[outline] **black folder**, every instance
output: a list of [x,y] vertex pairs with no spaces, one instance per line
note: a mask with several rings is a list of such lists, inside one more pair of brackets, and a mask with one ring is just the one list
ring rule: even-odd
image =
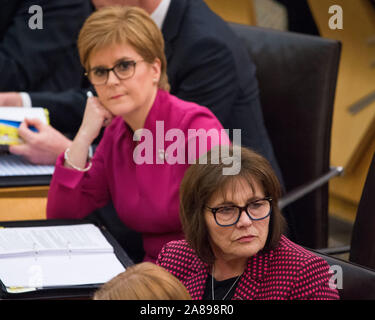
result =
[[[99,288],[101,284],[53,287],[43,288],[31,292],[17,293],[9,293],[0,278],[0,299],[90,299],[95,291]],[[8,228],[17,227],[59,226],[81,224],[93,224],[93,222],[85,220],[55,220],[41,220],[19,221],[14,221],[0,222],[0,227]],[[94,223],[100,230],[104,236],[114,249],[114,253],[122,265],[126,268],[134,264],[127,254],[105,227],[96,223]]]
[[27,176],[4,176],[0,177],[0,187],[18,187],[39,186],[48,186],[50,183],[52,176],[53,175],[31,175]]

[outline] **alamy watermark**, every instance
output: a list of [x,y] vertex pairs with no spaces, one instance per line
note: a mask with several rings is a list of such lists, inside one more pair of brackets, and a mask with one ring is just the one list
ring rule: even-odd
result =
[[41,266],[36,264],[30,266],[28,270],[29,277],[28,282],[28,286],[31,288],[39,288],[43,287],[44,281],[43,274],[43,270]]
[[333,15],[329,18],[328,25],[331,30],[341,29],[340,30],[344,29],[343,28],[343,10],[341,6],[339,5],[333,5],[329,7],[328,13]]
[[[241,145],[241,129],[233,129],[233,154],[229,155],[229,148],[227,147],[230,143],[228,129],[209,129],[208,131],[204,129],[187,129],[187,138],[181,129],[175,128],[170,129],[165,132],[164,125],[164,121],[156,121],[155,138],[151,131],[145,128],[134,131],[133,140],[140,142],[135,148],[133,154],[133,159],[135,163],[139,165],[146,164],[194,164],[198,162],[200,164],[207,164],[207,158],[206,153],[211,149],[211,156],[209,160],[212,164],[219,164],[220,159],[227,167],[223,168],[223,175],[235,175],[240,172],[241,162],[241,150],[239,146]],[[165,142],[172,142],[166,147]]]
[[332,289],[339,289],[339,290],[343,289],[343,271],[341,266],[337,265],[332,265],[331,267],[330,265],[329,273],[332,274],[332,275],[329,280],[329,287]]
[[[29,7],[28,13],[32,15],[29,19],[28,24],[29,28],[33,30],[43,29],[43,10],[41,6],[37,5],[33,5]],[[330,29],[335,30],[339,29],[342,30],[343,28],[343,8],[339,5],[333,5],[328,8],[328,13],[332,15],[329,20],[328,23]]]
[[35,30],[39,29],[39,30],[43,29],[43,10],[41,6],[37,5],[33,5],[29,7],[28,13],[32,15],[29,19],[28,24],[29,28],[33,30]]

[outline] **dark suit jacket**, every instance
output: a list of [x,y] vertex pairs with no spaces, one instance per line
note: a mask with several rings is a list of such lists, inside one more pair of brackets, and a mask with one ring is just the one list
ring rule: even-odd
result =
[[[337,290],[330,287],[330,282],[329,266],[326,261],[292,242],[283,235],[278,246],[273,250],[264,250],[249,258],[244,273],[239,279],[232,300],[334,300],[339,299]],[[194,300],[202,300],[210,267],[201,260],[185,240],[170,242],[162,248],[156,263],[170,272],[180,280],[185,286]]]
[[[250,147],[264,155],[271,163],[281,177],[273,152],[273,149],[264,125],[262,112],[259,100],[258,86],[255,74],[255,67],[242,44],[224,21],[212,12],[202,0],[172,0],[162,30],[165,41],[165,51],[168,65],[167,70],[172,93],[182,99],[195,102],[211,109],[226,129],[242,128],[242,145]],[[86,98],[84,92],[71,92],[52,95],[48,93],[32,93],[31,97],[34,105],[46,106],[50,109],[51,123],[54,127],[63,132],[75,131],[79,128]]]
[[162,31],[165,39],[166,46],[165,50],[168,63],[168,74],[171,85],[171,93],[182,99],[195,102],[211,109],[226,129],[241,129],[242,146],[250,147],[264,155],[271,163],[281,178],[281,176],[263,120],[262,110],[259,99],[258,84],[256,78],[256,69],[242,43],[223,20],[213,13],[202,0],[172,0]]
[[5,33],[12,20],[13,16],[17,9],[17,8],[21,2],[21,0],[3,0],[0,6],[1,7],[0,16],[0,42],[2,38],[2,37]]
[[[45,90],[58,91],[74,88],[79,88],[81,84],[81,71],[79,59],[75,43],[80,29],[85,19],[90,12],[90,4],[88,0],[2,0],[0,6],[0,68],[1,72],[0,83],[0,91],[41,91]],[[41,7],[43,11],[43,29],[31,29],[28,22],[33,15],[29,13],[29,9],[33,4]]]

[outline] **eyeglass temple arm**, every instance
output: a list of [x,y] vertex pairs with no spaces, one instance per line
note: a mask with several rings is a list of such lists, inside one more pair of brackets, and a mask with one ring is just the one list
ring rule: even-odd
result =
[[344,168],[340,166],[336,167],[331,167],[330,171],[316,179],[305,184],[287,193],[284,197],[280,198],[278,204],[280,209],[282,209],[314,190],[320,187],[326,183],[332,178],[343,174]]

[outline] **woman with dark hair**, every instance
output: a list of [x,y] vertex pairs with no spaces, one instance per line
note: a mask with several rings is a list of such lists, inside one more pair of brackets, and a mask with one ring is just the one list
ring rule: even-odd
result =
[[157,263],[171,272],[185,285],[193,299],[243,299],[338,299],[337,291],[329,282],[329,266],[324,260],[287,239],[283,234],[285,223],[277,204],[281,193],[280,185],[275,174],[267,160],[253,151],[243,148],[238,153],[231,147],[222,146],[221,150],[227,147],[232,154],[231,159],[239,169],[239,173],[235,175],[224,175],[222,170],[228,167],[227,156],[211,151],[207,153],[208,164],[194,164],[187,170],[181,184],[180,193],[180,216],[186,240],[173,241],[164,246],[158,258]]

